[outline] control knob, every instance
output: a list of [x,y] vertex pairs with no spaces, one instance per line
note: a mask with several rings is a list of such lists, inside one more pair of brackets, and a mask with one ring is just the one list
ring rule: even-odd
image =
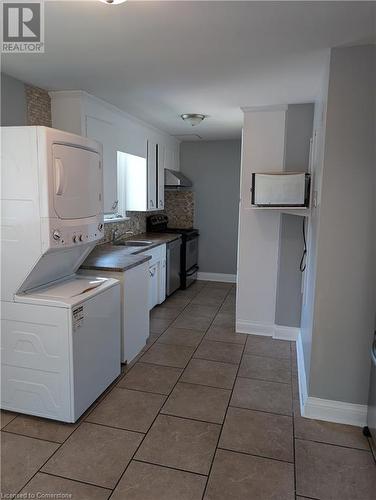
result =
[[52,234],[53,238],[53,239],[57,241],[61,239],[61,235],[60,231],[56,230],[54,230]]

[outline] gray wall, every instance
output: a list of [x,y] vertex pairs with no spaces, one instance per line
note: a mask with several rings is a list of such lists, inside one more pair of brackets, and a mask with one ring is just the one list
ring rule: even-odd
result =
[[1,126],[19,126],[26,125],[26,100],[24,83],[6,74],[2,73],[1,76]]
[[[302,273],[298,270],[303,251],[303,240],[302,229],[303,217],[291,215],[281,214],[279,257],[275,321],[277,325],[300,327],[302,294],[301,289]],[[307,172],[309,165],[310,140],[312,136],[314,108],[313,104],[288,105],[286,129],[285,163],[283,170],[293,172]]]
[[180,169],[193,183],[193,188],[195,195],[195,226],[200,230],[199,261],[200,271],[210,273],[236,274],[236,265],[240,176],[241,150],[241,140],[229,140],[225,141],[189,142],[181,143],[180,154]]
[[331,55],[327,111],[320,214],[317,239],[317,262],[309,396],[358,404],[367,404],[370,364],[370,348],[374,325],[375,301],[375,250],[374,246],[375,230],[375,151],[374,147],[375,127],[374,105],[376,81],[373,70],[376,57],[376,47],[365,46],[333,49]]

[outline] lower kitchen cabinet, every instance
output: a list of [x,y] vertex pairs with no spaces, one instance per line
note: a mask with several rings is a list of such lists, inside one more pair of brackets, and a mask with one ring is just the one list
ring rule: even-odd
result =
[[120,281],[121,299],[122,308],[121,311],[121,363],[128,363],[136,357],[145,345],[149,335],[149,297],[150,291],[149,268],[149,261],[143,263],[123,272],[80,270],[81,274],[97,275],[114,278]]
[[157,305],[162,303],[166,298],[166,244],[162,244],[147,251],[144,253],[151,256],[151,260],[149,262],[149,298],[148,302],[150,310]]

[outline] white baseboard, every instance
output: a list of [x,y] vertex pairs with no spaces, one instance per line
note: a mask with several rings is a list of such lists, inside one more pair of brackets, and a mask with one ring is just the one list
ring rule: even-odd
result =
[[304,354],[301,334],[299,334],[296,341],[297,358],[298,378],[299,389],[300,403],[301,415],[305,416],[304,415],[304,411],[305,403],[308,397],[308,391],[306,375],[305,369]]
[[305,402],[304,409],[304,417],[343,424],[354,425],[352,426],[365,427],[367,420],[367,413],[368,409],[367,405],[362,405],[343,402],[331,400],[327,400],[313,397],[308,397]]
[[274,332],[274,324],[270,324],[259,322],[244,320],[236,320],[236,331],[239,333],[243,333],[256,335],[267,336],[273,336]]
[[198,280],[207,281],[215,281],[229,283],[236,283],[236,274],[211,273],[199,272],[197,274],[197,278]]
[[292,341],[296,341],[300,333],[300,329],[293,327],[289,327],[273,324],[244,320],[237,320],[236,325],[236,331],[240,333],[244,333],[252,335],[270,336],[276,339]]
[[308,389],[305,368],[303,348],[301,334],[299,334],[296,342],[297,350],[297,359],[299,387],[301,415],[307,418],[362,427],[366,425],[367,417],[367,405],[362,405],[332,400],[329,400],[308,396]]
[[274,331],[273,338],[276,339],[292,341],[296,341],[300,334],[300,328],[294,327],[290,327],[279,325],[274,325]]

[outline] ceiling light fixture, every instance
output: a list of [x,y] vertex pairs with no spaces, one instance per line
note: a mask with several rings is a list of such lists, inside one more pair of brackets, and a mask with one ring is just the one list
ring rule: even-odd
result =
[[195,126],[201,123],[207,116],[207,115],[202,114],[198,114],[186,113],[187,114],[182,114],[181,117],[184,121],[188,122],[191,126]]
[[101,2],[111,5],[119,4],[123,3],[128,0],[100,0]]

